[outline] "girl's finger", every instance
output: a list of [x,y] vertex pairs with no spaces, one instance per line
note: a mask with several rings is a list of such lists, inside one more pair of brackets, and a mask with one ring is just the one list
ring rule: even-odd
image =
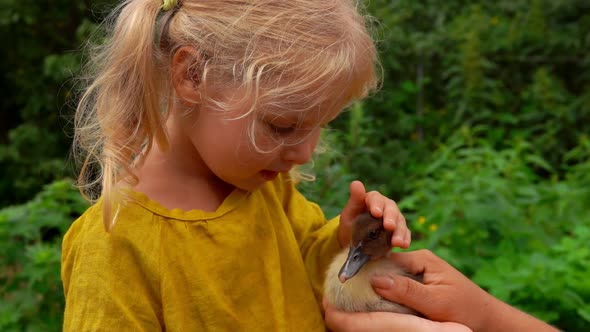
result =
[[366,194],[365,203],[370,212],[373,217],[380,218],[384,216],[385,206],[386,208],[386,203],[389,199],[384,196],[380,193],[376,191],[371,191]]
[[362,182],[357,180],[358,181],[353,181],[350,185],[350,197],[346,205],[343,209],[341,215],[341,220],[352,221],[358,215],[366,210],[365,199],[366,195],[365,188]]
[[409,241],[411,237],[411,233],[407,226],[405,218],[400,212],[396,221],[396,229],[392,239],[392,245],[404,248],[407,248],[409,245]]
[[403,246],[400,247],[408,249],[411,243],[411,230],[408,229],[406,233],[404,238],[404,242]]
[[396,231],[397,227],[397,218],[403,217],[396,203],[392,199],[387,199],[384,210],[383,215],[383,220],[384,228],[390,231]]

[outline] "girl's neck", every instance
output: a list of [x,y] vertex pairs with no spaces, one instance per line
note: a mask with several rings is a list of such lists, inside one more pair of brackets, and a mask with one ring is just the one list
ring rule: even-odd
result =
[[169,138],[169,148],[164,150],[155,143],[145,157],[144,161],[137,171],[139,182],[134,189],[145,194],[153,200],[170,209],[177,208],[187,211],[195,209],[207,211],[215,211],[229,194],[233,191],[234,187],[215,176],[200,157],[198,152],[187,138],[179,134],[174,128],[175,119],[171,118],[168,126]]

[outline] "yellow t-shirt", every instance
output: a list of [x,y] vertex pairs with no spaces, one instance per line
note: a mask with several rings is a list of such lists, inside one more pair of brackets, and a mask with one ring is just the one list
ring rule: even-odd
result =
[[327,222],[320,208],[303,197],[285,175],[251,193],[239,190],[232,192],[215,212],[169,210],[139,193],[133,193],[134,200],[120,210],[115,228],[110,234],[103,230],[101,202],[92,206],[72,225],[63,240],[62,259],[62,277],[66,299],[63,331],[325,331],[319,303],[325,268],[340,249],[336,234],[338,220]]

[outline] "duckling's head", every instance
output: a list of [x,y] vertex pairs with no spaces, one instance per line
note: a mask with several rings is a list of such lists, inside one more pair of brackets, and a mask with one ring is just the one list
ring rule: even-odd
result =
[[369,212],[365,212],[357,217],[354,221],[352,227],[352,233],[349,251],[347,259],[339,272],[339,280],[343,283],[354,276],[369,260],[382,258],[390,251],[391,247],[390,243],[392,232],[384,229],[382,219],[373,217]]

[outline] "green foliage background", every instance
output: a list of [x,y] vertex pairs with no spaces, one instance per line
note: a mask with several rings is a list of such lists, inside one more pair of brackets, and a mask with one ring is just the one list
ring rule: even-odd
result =
[[[383,89],[376,95],[349,108],[323,136],[329,151],[317,157],[314,168],[319,180],[302,186],[308,196],[321,203],[328,215],[336,215],[347,198],[349,181],[362,178],[369,189],[379,190],[397,200],[414,233],[413,249],[429,247],[494,295],[567,331],[590,331],[590,218],[590,45],[590,2],[579,0],[422,1],[400,0],[396,1],[374,0],[366,3],[378,22],[375,27],[383,66]],[[0,65],[4,74],[0,89],[0,207],[0,298],[0,331],[60,331],[63,295],[59,278],[60,239],[73,219],[87,207],[67,179],[75,175],[69,158],[72,106],[76,93],[74,78],[83,55],[78,51],[113,1],[64,1],[0,0],[0,34],[5,46]]]

